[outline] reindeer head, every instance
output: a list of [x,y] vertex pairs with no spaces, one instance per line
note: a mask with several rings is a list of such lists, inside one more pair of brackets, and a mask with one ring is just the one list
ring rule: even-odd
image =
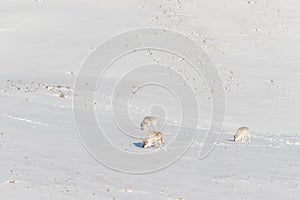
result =
[[144,123],[141,123],[140,125],[140,129],[143,130],[144,130]]
[[143,143],[143,148],[145,149],[149,147],[149,142],[146,140],[144,140]]

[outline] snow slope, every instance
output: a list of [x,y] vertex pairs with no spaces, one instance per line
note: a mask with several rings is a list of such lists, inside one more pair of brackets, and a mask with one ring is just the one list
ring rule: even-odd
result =
[[[279,1],[218,1],[214,0],[184,1],[82,1],[1,1],[0,12],[0,155],[0,199],[157,199],[299,199],[300,195],[300,138],[298,130],[299,106],[300,46],[300,4],[297,0]],[[217,66],[224,81],[226,100],[226,114],[223,133],[213,152],[203,160],[197,159],[209,117],[201,119],[203,129],[199,129],[200,138],[193,143],[189,151],[177,162],[165,169],[151,174],[134,175],[114,171],[104,166],[91,157],[83,147],[77,135],[73,119],[72,106],[73,84],[83,61],[97,45],[114,35],[139,27],[151,27],[153,26],[175,30],[195,40],[207,53]],[[141,98],[134,99],[129,106],[133,120],[137,125],[148,110],[139,109],[151,103],[151,99],[161,92],[149,89]],[[135,144],[140,140],[129,137],[120,139],[117,132],[112,132],[111,137],[122,150],[141,153],[146,152]],[[251,144],[234,144],[232,140],[234,132],[239,126],[250,126],[252,139]],[[174,136],[171,132],[177,128],[177,118],[167,122],[166,131],[166,143],[170,142]],[[104,116],[112,110],[100,99],[97,103],[98,115]],[[177,114],[176,102],[167,97],[170,113]],[[106,125],[113,130],[113,122],[104,117]],[[114,77],[105,79],[107,85],[114,82]],[[99,94],[109,94],[109,88],[104,88]],[[192,134],[194,130],[185,127],[186,134]],[[171,80],[176,80],[175,76],[166,75]],[[127,161],[120,158],[121,163]],[[141,135],[146,133],[138,131]]]

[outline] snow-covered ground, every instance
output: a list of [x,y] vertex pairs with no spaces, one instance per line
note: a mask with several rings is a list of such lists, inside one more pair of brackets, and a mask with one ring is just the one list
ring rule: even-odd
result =
[[[0,199],[73,199],[255,199],[300,199],[300,138],[298,121],[300,110],[300,55],[300,2],[296,0],[277,1],[186,0],[135,1],[137,0],[93,1],[76,0],[72,1],[31,1],[1,0],[0,5],[0,187]],[[155,173],[143,174],[129,174],[115,171],[99,163],[86,151],[78,137],[73,118],[72,104],[73,86],[84,59],[95,49],[98,44],[122,32],[142,27],[158,27],[174,30],[191,38],[206,52],[216,65],[224,82],[226,114],[222,134],[213,151],[204,159],[199,160],[198,156],[210,116],[208,108],[210,104],[205,85],[199,80],[197,88],[202,104],[199,132],[199,138],[194,141],[187,153],[172,165]],[[174,138],[174,131],[178,128],[180,119],[176,117],[179,112],[171,95],[161,98],[163,91],[150,89],[143,89],[143,94],[137,93],[130,102],[118,104],[129,108],[131,118],[137,126],[136,133],[144,136],[145,132],[138,130],[138,124],[148,112],[143,107],[153,104],[152,99],[158,100],[154,104],[167,103],[166,109],[169,113],[165,128],[165,140],[168,145]],[[110,130],[114,130],[114,123],[108,116],[112,109],[106,105],[114,98],[110,94],[112,83],[116,83],[115,76],[118,70],[109,72],[104,82],[104,87],[98,90],[97,97],[96,114]],[[154,151],[140,148],[138,138],[121,136],[116,130],[108,136],[120,149],[127,152],[142,153]],[[239,126],[249,126],[251,131],[251,144],[236,144],[232,142],[234,133]],[[178,76],[157,70],[159,74],[175,84]],[[156,56],[156,52],[143,52],[132,56],[138,60],[143,56]],[[176,70],[189,78],[193,77],[184,66]],[[194,130],[186,124],[182,124],[185,134],[193,134]],[[129,77],[122,87],[137,87],[131,84]],[[126,65],[126,60],[119,60],[116,66]],[[139,76],[136,80],[146,79],[146,74]],[[110,147],[103,146],[104,152],[110,152]],[[215,141],[208,140],[206,145],[213,145]],[[121,165],[127,160],[120,158]],[[157,107],[159,114],[165,114]],[[184,108],[192,110],[187,104]],[[97,141],[101,147],[102,141]]]

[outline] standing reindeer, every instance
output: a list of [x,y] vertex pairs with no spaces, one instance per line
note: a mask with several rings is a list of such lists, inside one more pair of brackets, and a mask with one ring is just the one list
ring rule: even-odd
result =
[[237,132],[234,136],[234,141],[237,142],[237,141],[246,142],[248,139],[249,144],[250,143],[250,139],[249,128],[247,127],[243,127],[239,128]]
[[140,126],[141,128],[141,130],[146,130],[148,131],[150,127],[153,127],[156,131],[157,129],[157,118],[149,116],[146,116],[143,120]]

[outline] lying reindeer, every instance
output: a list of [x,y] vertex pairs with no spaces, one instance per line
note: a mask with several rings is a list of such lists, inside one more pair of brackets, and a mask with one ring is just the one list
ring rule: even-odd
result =
[[149,134],[148,134],[147,138],[143,141],[143,148],[149,148],[153,146],[156,148],[157,147],[162,147],[160,146],[164,144],[163,136],[161,132],[153,132]]

